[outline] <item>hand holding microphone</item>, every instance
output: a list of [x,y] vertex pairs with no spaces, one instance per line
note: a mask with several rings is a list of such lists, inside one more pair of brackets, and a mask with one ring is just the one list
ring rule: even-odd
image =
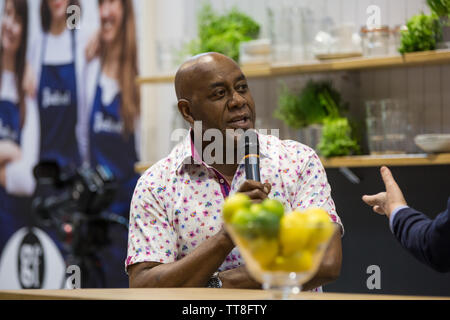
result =
[[245,150],[244,161],[246,177],[246,180],[243,185],[239,188],[238,192],[248,195],[253,202],[259,203],[266,199],[270,193],[271,189],[271,184],[267,183],[261,183],[260,170],[260,164],[259,141],[256,132],[252,130],[248,130],[244,137],[244,148]]

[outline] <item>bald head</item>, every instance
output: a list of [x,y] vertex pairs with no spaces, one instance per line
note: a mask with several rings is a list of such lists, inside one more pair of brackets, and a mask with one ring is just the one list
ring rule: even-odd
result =
[[239,68],[238,64],[230,58],[222,54],[214,52],[210,52],[197,55],[184,62],[178,70],[175,77],[175,88],[178,101],[179,99],[188,99],[192,96],[195,85],[198,81],[202,81],[203,76],[207,73],[213,72],[219,65],[228,64],[233,64],[238,68]]

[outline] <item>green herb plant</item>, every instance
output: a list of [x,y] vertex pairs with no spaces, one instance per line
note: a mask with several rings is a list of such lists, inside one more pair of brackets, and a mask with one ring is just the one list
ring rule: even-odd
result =
[[331,81],[309,81],[303,90],[298,94],[291,92],[284,83],[282,86],[278,101],[279,108],[275,111],[275,117],[283,121],[289,126],[296,129],[300,129],[315,124],[319,124],[323,125],[321,140],[317,147],[319,153],[326,157],[349,155],[359,153],[360,149],[357,137],[353,133],[352,127],[349,120],[342,116],[348,109],[347,104],[343,103],[340,93],[333,87]]
[[398,51],[402,54],[413,52],[432,50],[435,50],[438,42],[442,39],[442,28],[439,17],[435,12],[430,15],[426,15],[422,13],[414,16],[407,22],[407,30],[402,31],[401,36],[401,45]]
[[279,108],[275,111],[275,117],[283,121],[289,126],[293,128],[298,129],[314,124],[323,124],[324,119],[328,117],[335,117],[339,116],[340,112],[348,108],[342,101],[340,93],[334,89],[330,81],[313,82],[311,79],[299,95],[293,93],[283,84],[278,100],[278,104]]
[[427,3],[430,8],[437,16],[442,17],[449,17],[450,19],[450,0],[427,0]]
[[198,39],[192,41],[188,46],[188,50],[189,54],[194,55],[207,52],[219,52],[229,57],[238,62],[239,60],[239,47],[241,42],[249,41],[258,38],[260,30],[260,25],[247,15],[241,12],[235,7],[223,15],[216,14],[209,3],[204,3],[197,16],[198,24]]
[[360,148],[357,140],[352,137],[352,128],[347,118],[341,117],[328,118],[324,119],[324,125],[322,131],[322,137],[317,147],[320,154],[326,157],[339,156],[343,156],[360,153]]

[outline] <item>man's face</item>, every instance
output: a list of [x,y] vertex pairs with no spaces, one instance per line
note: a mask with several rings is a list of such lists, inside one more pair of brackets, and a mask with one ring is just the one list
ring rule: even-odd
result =
[[253,129],[255,125],[255,105],[248,86],[247,81],[241,70],[233,61],[222,57],[210,57],[212,61],[209,61],[200,67],[200,72],[197,73],[193,86],[191,102],[191,109],[192,115],[195,121],[202,121],[204,131],[211,128],[219,129],[224,135],[227,129],[242,129],[244,130]]

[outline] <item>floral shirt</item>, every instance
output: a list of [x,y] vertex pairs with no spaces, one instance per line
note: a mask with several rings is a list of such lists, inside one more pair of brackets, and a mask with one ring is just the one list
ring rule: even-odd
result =
[[[142,262],[171,263],[183,258],[199,246],[202,242],[215,235],[223,226],[221,211],[225,197],[236,192],[245,181],[244,163],[240,163],[230,187],[224,177],[217,171],[200,160],[189,133],[186,138],[173,149],[170,155],[147,170],[139,179],[131,202],[128,251],[125,267]],[[303,210],[311,206],[324,208],[329,214],[331,219],[343,227],[330,194],[331,190],[327,180],[326,173],[316,153],[310,148],[297,142],[287,140],[283,141],[273,136],[259,134],[261,183],[271,183],[272,188],[268,198],[280,200],[288,212],[298,208]],[[244,264],[243,259],[235,247],[220,267],[219,271],[235,268]]]

